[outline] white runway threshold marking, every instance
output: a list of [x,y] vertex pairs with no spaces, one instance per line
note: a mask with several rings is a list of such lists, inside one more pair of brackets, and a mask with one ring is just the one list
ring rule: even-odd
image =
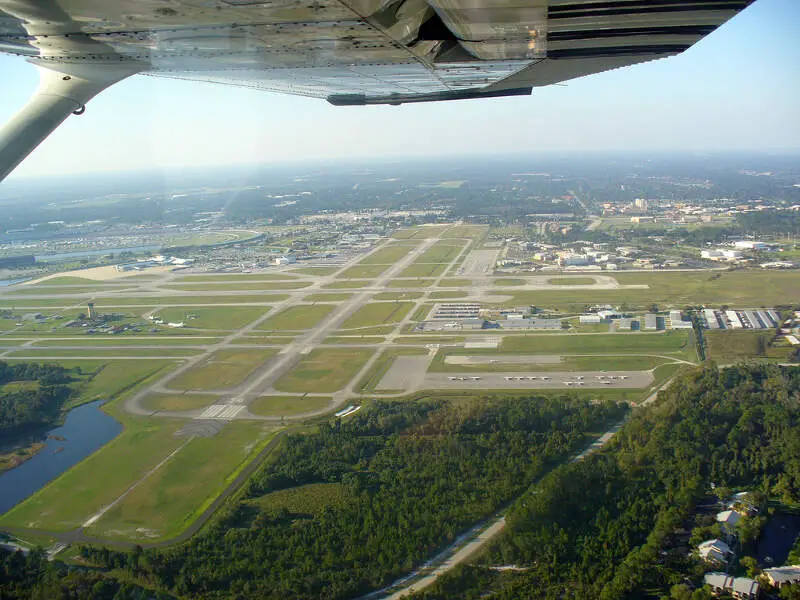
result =
[[231,419],[244,409],[244,406],[239,404],[230,405],[226,405],[213,405],[208,407],[197,419],[214,419],[227,420]]

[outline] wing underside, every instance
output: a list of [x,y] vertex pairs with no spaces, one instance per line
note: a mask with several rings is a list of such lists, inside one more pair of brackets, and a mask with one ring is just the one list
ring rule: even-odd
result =
[[214,82],[327,99],[336,104],[397,103],[530,93],[531,88],[680,53],[748,5],[748,0],[270,0],[0,0],[0,51],[22,55],[42,66],[62,71],[65,65],[103,66],[112,63],[136,63],[136,71],[150,75]]

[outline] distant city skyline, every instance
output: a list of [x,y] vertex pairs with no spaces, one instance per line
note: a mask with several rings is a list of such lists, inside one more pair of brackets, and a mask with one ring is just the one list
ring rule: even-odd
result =
[[[800,19],[800,3],[795,0],[760,0],[682,55],[537,89],[529,97],[453,102],[392,107],[333,107],[321,100],[271,94],[246,89],[140,76],[121,82],[89,102],[85,116],[72,117],[25,160],[11,178],[72,173],[148,170],[322,160],[522,153],[627,151],[699,153],[800,150],[800,39],[794,30]],[[38,83],[35,67],[18,58],[0,54],[0,70],[6,83],[0,102],[0,123],[4,123],[26,102]]]

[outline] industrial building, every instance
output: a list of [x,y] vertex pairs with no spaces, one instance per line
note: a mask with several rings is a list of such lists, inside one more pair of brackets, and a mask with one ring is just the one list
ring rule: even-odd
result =
[[693,329],[693,324],[691,321],[687,321],[683,320],[681,310],[673,310],[669,312],[670,326],[671,329]]
[[769,329],[777,327],[780,320],[778,314],[774,310],[756,309],[737,309],[724,311],[711,309],[703,309],[703,315],[706,329],[716,330],[737,329]]

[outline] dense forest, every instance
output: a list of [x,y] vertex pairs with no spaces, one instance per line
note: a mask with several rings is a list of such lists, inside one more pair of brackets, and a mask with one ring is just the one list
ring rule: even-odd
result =
[[49,562],[41,549],[35,549],[26,556],[19,552],[11,553],[0,550],[0,599],[8,600],[171,600],[175,598],[167,593],[150,590],[130,582],[123,582],[104,573],[79,569],[70,569],[60,561]]
[[[277,457],[263,465],[237,499],[202,533],[180,547],[122,552],[83,546],[82,557],[100,570],[77,574],[57,564],[26,569],[31,588],[62,585],[83,577],[93,585],[122,586],[114,577],[161,594],[187,598],[351,598],[380,587],[412,569],[473,524],[512,501],[505,532],[477,564],[460,567],[417,596],[425,600],[545,598],[614,600],[623,598],[701,600],[711,597],[700,584],[703,570],[689,555],[689,534],[698,528],[696,508],[712,496],[712,489],[746,489],[793,506],[800,500],[800,370],[763,364],[741,365],[720,370],[711,364],[680,377],[652,406],[634,413],[607,448],[573,464],[563,459],[586,443],[586,435],[622,417],[622,409],[611,403],[597,404],[566,398],[535,397],[520,399],[401,403],[379,402],[346,422],[332,421],[312,433],[288,435]],[[323,489],[316,503],[280,506],[270,500],[292,490]],[[0,587],[0,598],[46,598],[21,591],[19,557],[14,577]],[[796,598],[798,591],[786,589],[781,597]],[[116,596],[71,595],[61,597],[103,598]]]
[[[687,374],[660,395],[655,407],[635,413],[607,449],[580,462],[559,467],[517,500],[508,517],[506,531],[482,565],[462,568],[439,581],[436,587],[419,596],[425,600],[484,597],[488,589],[492,598],[507,599],[524,597],[611,600],[625,598],[708,598],[707,590],[700,588],[693,592],[682,582],[700,583],[701,571],[688,556],[688,546],[676,543],[677,534],[692,522],[694,506],[710,494],[710,484],[729,489],[752,489],[795,505],[800,499],[800,370],[767,365],[736,366],[719,371],[712,365]],[[524,570],[504,572],[488,569],[486,565],[516,565]]]
[[71,393],[71,389],[68,385],[72,380],[68,370],[58,365],[29,363],[15,364],[0,361],[0,440],[9,441],[30,430],[54,424],[61,416],[61,408]]
[[[237,501],[204,532],[186,544],[165,550],[146,549],[140,554],[114,552],[103,548],[83,547],[83,558],[93,564],[119,570],[141,583],[188,598],[240,599],[291,598],[350,598],[381,587],[420,564],[471,526],[510,502],[549,469],[588,443],[587,432],[596,432],[623,417],[626,409],[610,402],[596,403],[570,398],[534,397],[496,400],[424,401],[409,403],[377,402],[351,419],[321,425],[315,433],[289,435],[279,455],[260,469]],[[317,507],[293,508],[270,503],[276,494],[297,490],[323,489]]]

